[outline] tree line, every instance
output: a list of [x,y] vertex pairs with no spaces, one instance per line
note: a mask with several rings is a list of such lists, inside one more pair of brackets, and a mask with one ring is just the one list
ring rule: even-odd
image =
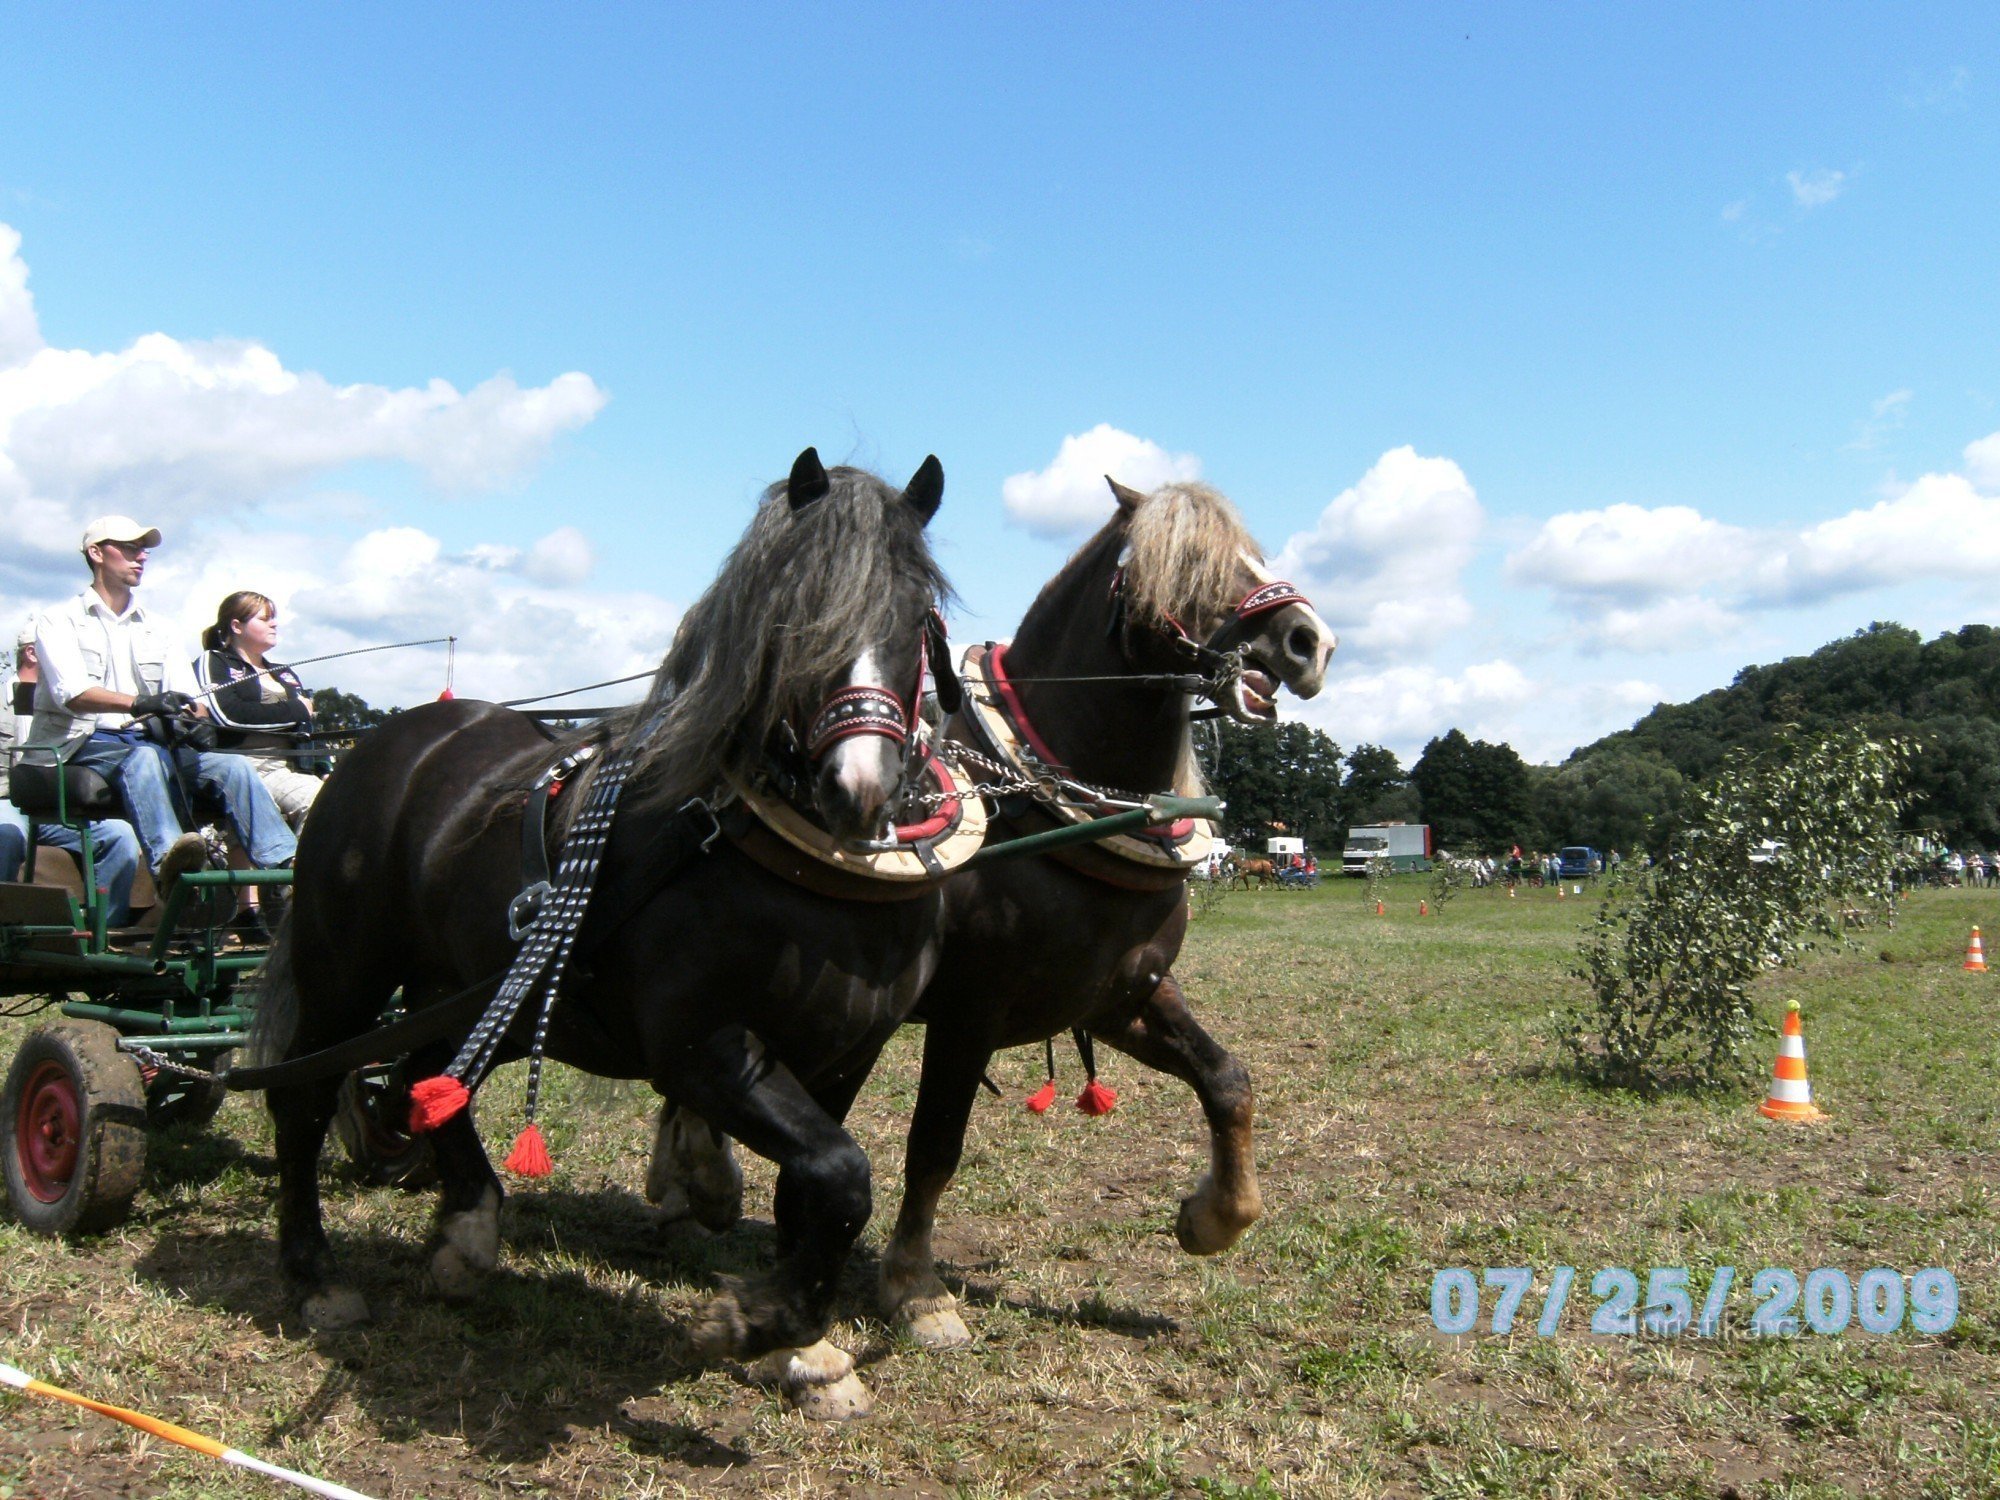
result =
[[1816,736],[1856,728],[1912,744],[1903,823],[1959,847],[2000,848],[2000,629],[1973,624],[1926,641],[1905,626],[1878,622],[1806,655],[1743,669],[1729,685],[1682,704],[1659,705],[1631,726],[1577,750],[1557,766],[1528,764],[1511,746],[1472,739],[1456,728],[1431,740],[1407,772],[1385,747],[1363,743],[1347,753],[1325,733],[1297,723],[1252,727],[1219,720],[1202,731],[1198,749],[1212,788],[1229,801],[1228,826],[1234,841],[1259,843],[1273,831],[1293,832],[1321,851],[1337,848],[1349,826],[1390,821],[1428,822],[1437,846],[1458,853],[1501,852],[1514,844],[1546,850],[1576,843],[1629,852],[1664,849],[1678,828],[1691,790],[1715,777],[1732,751],[1764,751],[1794,728]]

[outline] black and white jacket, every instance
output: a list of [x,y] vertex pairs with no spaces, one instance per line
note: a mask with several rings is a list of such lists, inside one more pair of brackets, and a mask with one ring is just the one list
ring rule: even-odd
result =
[[197,676],[219,733],[219,746],[253,750],[290,748],[310,734],[312,723],[301,682],[292,668],[269,662],[262,673],[233,650],[210,650],[197,662]]

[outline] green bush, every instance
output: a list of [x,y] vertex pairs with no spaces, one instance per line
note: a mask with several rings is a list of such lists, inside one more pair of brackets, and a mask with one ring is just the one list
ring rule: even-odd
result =
[[1754,1061],[1745,1052],[1753,1033],[1749,986],[1759,972],[1788,963],[1820,939],[1838,939],[1846,916],[1859,908],[1893,921],[1894,818],[1915,747],[1908,741],[1849,730],[1815,738],[1789,732],[1761,754],[1733,753],[1712,779],[1688,795],[1681,829],[1664,860],[1644,872],[1621,873],[1580,948],[1575,975],[1588,985],[1591,999],[1556,1020],[1559,1040],[1576,1069],[1594,1081],[1649,1092],[1674,1079],[1718,1087],[1739,1080]]

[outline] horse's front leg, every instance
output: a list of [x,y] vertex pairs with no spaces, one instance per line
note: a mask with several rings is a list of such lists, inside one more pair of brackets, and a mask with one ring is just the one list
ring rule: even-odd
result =
[[706,1308],[693,1336],[697,1349],[713,1357],[769,1356],[753,1367],[753,1374],[781,1385],[790,1400],[810,1415],[832,1420],[860,1416],[872,1409],[874,1399],[853,1371],[853,1358],[824,1339],[840,1275],[871,1210],[870,1166],[860,1147],[783,1064],[770,1057],[756,1035],[738,1024],[722,1028],[677,1058],[663,1082],[669,1095],[778,1166],[774,1211],[781,1251],[770,1275],[732,1284]]
[[884,1316],[905,1325],[920,1345],[936,1349],[959,1347],[972,1342],[955,1298],[936,1274],[932,1240],[937,1206],[958,1168],[970,1114],[992,1052],[981,1043],[956,1032],[944,1021],[928,1023],[919,1091],[907,1135],[904,1191],[895,1228],[881,1261],[880,1292]]
[[441,1184],[437,1218],[429,1244],[431,1281],[439,1295],[451,1302],[471,1299],[497,1262],[499,1246],[499,1212],[504,1193],[479,1137],[468,1106],[440,1125],[430,1138]]
[[1191,1014],[1177,980],[1167,974],[1123,1027],[1090,1028],[1095,1036],[1137,1060],[1189,1083],[1200,1101],[1211,1131],[1211,1166],[1192,1195],[1182,1202],[1175,1231],[1181,1247],[1193,1254],[1214,1254],[1230,1248],[1263,1212],[1252,1143],[1253,1098],[1249,1075],[1243,1065],[1209,1036]]

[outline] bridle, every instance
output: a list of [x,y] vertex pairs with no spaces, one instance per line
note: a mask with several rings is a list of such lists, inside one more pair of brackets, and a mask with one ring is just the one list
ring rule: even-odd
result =
[[[922,734],[921,700],[924,676],[932,669],[940,708],[949,716],[961,704],[961,684],[949,666],[948,636],[941,612],[934,605],[927,610],[920,627],[915,670],[908,699],[881,685],[846,685],[832,692],[812,717],[803,737],[789,724],[784,726],[786,744],[771,757],[781,785],[791,800],[811,805],[813,772],[837,744],[860,735],[890,739],[900,746],[898,779],[885,805],[891,809],[901,808],[919,786],[936,755],[932,742]],[[862,848],[897,848],[923,834],[892,826],[886,839],[864,841]],[[805,775],[795,762],[805,761]]]
[[1117,683],[1165,688],[1191,694],[1216,706],[1200,716],[1225,710],[1225,697],[1244,673],[1250,621],[1295,603],[1310,607],[1310,600],[1288,580],[1271,580],[1259,584],[1243,597],[1205,641],[1197,641],[1176,616],[1162,615],[1167,629],[1160,642],[1184,664],[1184,671],[1163,673],[1141,670],[1132,653],[1132,625],[1125,597],[1125,570],[1121,565],[1112,575],[1109,594],[1112,609],[1106,635],[1118,639],[1121,657],[1133,670],[1123,674],[1070,676],[1048,675],[1012,679],[1016,683]]

